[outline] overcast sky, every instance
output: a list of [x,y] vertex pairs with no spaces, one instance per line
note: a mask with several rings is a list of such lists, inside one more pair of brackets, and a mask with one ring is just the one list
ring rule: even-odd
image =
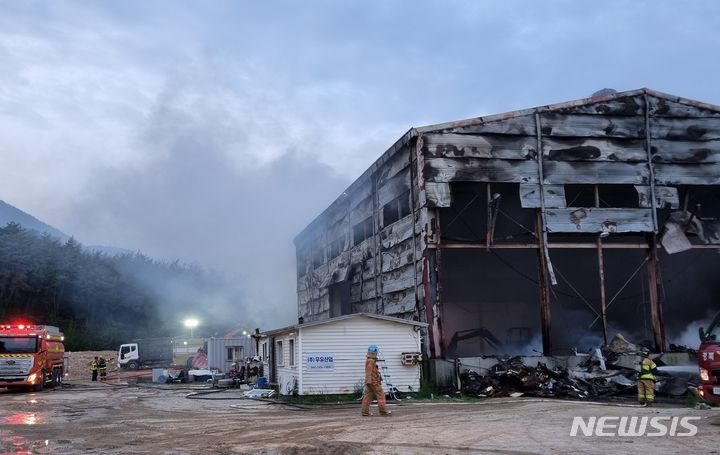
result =
[[0,198],[87,243],[137,249],[157,258],[175,258],[212,267],[247,282],[248,301],[268,309],[270,325],[291,323],[296,317],[293,237],[410,127],[485,115],[586,97],[604,87],[625,90],[646,87],[719,105],[720,2],[714,1],[409,1],[171,1],[36,2],[0,0]]

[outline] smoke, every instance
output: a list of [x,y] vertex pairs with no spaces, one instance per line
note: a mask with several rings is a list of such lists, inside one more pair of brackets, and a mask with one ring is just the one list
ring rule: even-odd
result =
[[153,257],[168,260],[177,259],[205,267],[212,266],[217,277],[211,286],[187,282],[167,281],[164,277],[144,276],[140,277],[167,306],[160,310],[169,317],[185,317],[178,314],[178,309],[206,320],[231,320],[266,329],[286,324],[296,318],[294,250],[292,239],[327,199],[327,194],[336,194],[344,183],[327,169],[292,158],[255,174],[230,172],[209,152],[202,156],[194,154],[170,160],[167,164],[140,171],[105,175],[94,191],[93,198],[77,208],[76,217],[87,220],[86,229],[103,233],[116,244],[134,247],[140,245],[143,252]]
[[532,339],[529,343],[516,350],[513,350],[513,354],[531,356],[535,355],[539,355],[543,352],[543,348],[542,337],[541,333],[536,333]]
[[[139,166],[102,170],[91,179],[86,193],[66,215],[84,243],[110,244],[139,250],[154,258],[179,261],[213,268],[220,277],[213,288],[192,286],[187,283],[165,282],[159,277],[143,277],[167,306],[161,310],[167,317],[182,318],[177,309],[211,321],[223,320],[268,329],[293,322],[297,319],[294,237],[350,183],[350,178],[337,172],[321,158],[333,150],[340,156],[352,155],[358,169],[367,165],[382,151],[382,140],[346,141],[350,134],[331,124],[319,125],[308,112],[276,99],[280,94],[259,93],[250,86],[239,92],[231,90],[210,60],[206,68],[199,64],[169,79],[146,122],[141,125],[136,136],[137,147],[147,152]],[[243,74],[250,82],[259,76],[247,73]]]
[[[226,284],[192,297],[184,286],[157,289],[170,300],[185,298],[220,315],[271,326],[290,322],[296,317],[293,237],[412,124],[425,124],[574,98],[619,77],[629,87],[646,85],[648,73],[660,78],[650,82],[682,95],[713,100],[719,88],[706,80],[707,68],[692,55],[712,53],[713,39],[695,39],[692,53],[667,30],[688,34],[684,24],[707,18],[707,7],[686,8],[682,20],[660,8],[641,30],[636,19],[649,13],[643,6],[615,11],[614,24],[627,32],[566,46],[565,40],[586,25],[584,20],[556,20],[559,12],[545,7],[526,8],[520,18],[510,6],[414,8],[412,21],[399,3],[373,10],[358,3],[350,15],[346,6],[329,2],[312,14],[294,1],[281,5],[224,5],[152,3],[64,3],[45,8],[31,2],[5,3],[0,23],[2,141],[3,171],[0,186],[4,198],[80,239],[84,243],[124,247],[163,259],[178,259],[223,270]],[[549,59],[567,62],[587,72],[569,83],[549,71],[521,84],[511,78],[498,85],[496,73],[480,70],[501,61],[506,74],[523,75],[534,68],[538,48],[561,52]],[[612,39],[626,39],[629,32],[650,36],[641,52],[618,53]],[[559,6],[568,17],[603,19],[608,14],[604,5],[594,14]],[[503,45],[484,49],[479,59],[475,42],[504,35]],[[441,40],[425,32],[439,23],[453,23]],[[685,70],[680,78],[660,67],[670,58]],[[714,27],[693,27],[692,36],[700,38]],[[558,25],[538,33],[537,27],[550,19]],[[172,315],[178,305],[168,302],[167,313]],[[620,77],[613,68],[629,68]],[[236,298],[236,286],[242,286],[242,298]]]
[[[162,315],[179,319],[191,311],[202,319],[233,321],[268,329],[293,322],[297,318],[294,237],[409,127],[406,119],[393,125],[383,92],[338,78],[292,78],[301,67],[283,58],[267,61],[263,52],[242,54],[235,46],[212,46],[196,35],[197,17],[190,13],[180,14],[187,23],[166,29],[147,35],[150,27],[137,30],[89,7],[59,8],[38,24],[58,31],[50,35],[30,31],[7,17],[1,18],[0,51],[23,78],[7,80],[12,71],[2,73],[9,92],[19,101],[0,113],[7,122],[0,151],[12,172],[0,180],[8,201],[44,219],[88,245],[108,245],[141,252],[153,258],[213,268],[220,277],[213,288],[163,281],[163,277],[143,276],[155,295],[162,297]],[[231,29],[243,29],[234,20]],[[14,175],[26,175],[14,182]]]
[[703,326],[706,330],[712,321],[711,317],[708,318],[691,322],[684,329],[672,331],[667,337],[668,343],[695,349],[700,345],[699,333],[699,328]]

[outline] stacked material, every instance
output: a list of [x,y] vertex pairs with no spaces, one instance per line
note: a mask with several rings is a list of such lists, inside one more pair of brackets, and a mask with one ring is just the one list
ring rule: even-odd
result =
[[108,372],[108,376],[112,377],[118,370],[116,362],[117,351],[78,351],[74,352],[65,352],[65,357],[69,358],[69,367],[65,381],[90,381],[91,377],[90,366],[95,356],[104,357],[106,361]]

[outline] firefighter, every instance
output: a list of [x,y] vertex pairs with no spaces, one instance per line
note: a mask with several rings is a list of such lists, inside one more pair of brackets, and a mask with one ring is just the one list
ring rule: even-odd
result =
[[90,368],[92,376],[92,381],[97,381],[98,375],[98,356],[95,356],[93,362],[92,360]]
[[641,405],[650,406],[654,400],[654,388],[655,376],[657,373],[657,366],[649,357],[649,350],[645,348],[641,350],[642,358],[640,365],[640,370],[637,381],[638,399]]
[[107,370],[107,366],[105,358],[100,356],[97,366],[100,376],[100,381],[104,381],[106,380]]
[[393,413],[387,409],[385,395],[381,385],[382,379],[377,364],[377,359],[378,347],[375,345],[369,345],[367,353],[365,367],[365,377],[364,394],[362,402],[362,410],[361,414],[364,416],[371,416],[370,406],[374,396],[376,398],[380,415],[389,416]]

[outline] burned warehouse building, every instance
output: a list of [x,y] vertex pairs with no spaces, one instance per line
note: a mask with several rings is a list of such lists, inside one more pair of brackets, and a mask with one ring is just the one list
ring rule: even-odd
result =
[[307,323],[353,313],[373,313],[429,323],[423,339],[424,356],[434,359],[506,354],[566,355],[607,343],[616,333],[663,352],[696,323],[719,311],[720,267],[720,107],[644,89],[617,93],[610,91],[590,98],[507,113],[410,129],[296,237],[298,317]]

